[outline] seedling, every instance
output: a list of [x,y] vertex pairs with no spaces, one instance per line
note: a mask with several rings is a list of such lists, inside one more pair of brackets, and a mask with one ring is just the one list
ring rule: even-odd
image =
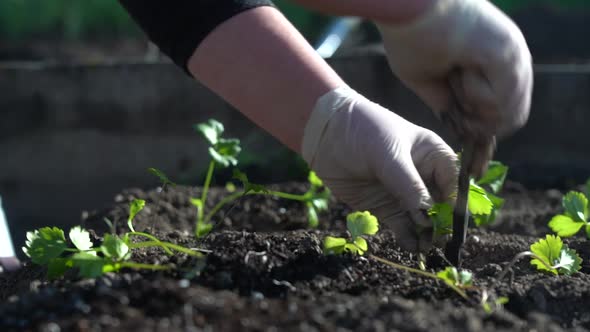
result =
[[[26,245],[23,250],[33,263],[40,265],[47,266],[47,277],[51,280],[59,277],[72,268],[77,268],[79,276],[85,278],[95,278],[107,272],[116,272],[124,268],[155,270],[166,270],[170,268],[166,266],[139,263],[131,261],[132,249],[148,247],[159,247],[165,250],[169,255],[173,250],[201,258],[201,254],[190,249],[171,243],[161,241],[149,234],[133,231],[132,223],[135,216],[144,206],[145,202],[141,200],[134,200],[130,205],[130,213],[128,221],[130,232],[126,232],[120,237],[116,235],[105,234],[102,244],[95,246],[91,240],[89,232],[80,226],[76,226],[70,229],[68,236],[73,246],[68,245],[63,229],[55,227],[46,227],[27,233]],[[131,236],[147,237],[150,241],[134,243],[130,240]]]
[[324,240],[324,253],[329,254],[341,254],[345,252],[348,252],[354,255],[363,255],[368,249],[368,245],[366,240],[362,236],[377,234],[379,228],[378,221],[376,217],[372,215],[367,211],[363,212],[355,212],[347,215],[347,228],[350,235],[350,238],[335,237],[327,236]]
[[454,267],[447,267],[446,269],[437,273],[436,276],[447,284],[456,286],[464,289],[473,286],[473,276],[471,272],[464,270],[459,270]]
[[[197,215],[195,227],[195,237],[200,238],[208,234],[214,226],[211,220],[215,214],[221,210],[224,206],[246,195],[255,194],[270,195],[285,199],[299,201],[305,204],[310,227],[318,227],[318,213],[327,209],[330,196],[329,188],[324,187],[322,182],[314,172],[310,172],[308,178],[311,187],[305,194],[293,194],[270,190],[261,185],[250,182],[246,174],[234,168],[233,177],[241,182],[244,190],[237,190],[233,184],[228,187],[230,194],[222,199],[209,211],[205,211],[208,193],[215,168],[219,166],[224,167],[236,166],[238,163],[237,156],[241,150],[239,139],[228,139],[220,137],[224,131],[224,125],[212,118],[206,122],[195,125],[195,130],[202,134],[209,144],[208,152],[211,158],[200,198],[191,198],[191,204],[197,208]],[[150,172],[158,177],[164,186],[169,185],[176,185],[163,172],[154,168],[149,168]]]
[[516,255],[500,274],[497,278],[498,281],[502,280],[508,272],[515,264],[519,260],[524,257],[532,257],[531,264],[536,267],[538,271],[542,271],[556,275],[561,274],[566,275],[570,275],[580,270],[581,266],[582,260],[575,250],[571,249],[563,243],[559,236],[547,235],[544,239],[540,239],[530,246],[530,251],[522,252]]
[[[485,226],[490,224],[496,219],[498,211],[503,207],[504,200],[496,195],[501,189],[503,185],[508,171],[508,167],[497,161],[491,161],[487,172],[477,181],[471,179],[468,197],[468,209],[476,226]],[[437,203],[427,212],[433,223],[433,236],[436,238],[445,235],[452,234],[453,216],[453,207],[447,203]]]
[[549,227],[559,236],[564,237],[569,237],[574,235],[580,231],[584,226],[587,237],[590,238],[590,229],[589,214],[588,199],[586,195],[580,192],[571,191],[562,198],[562,203],[565,213],[554,216],[549,223]]

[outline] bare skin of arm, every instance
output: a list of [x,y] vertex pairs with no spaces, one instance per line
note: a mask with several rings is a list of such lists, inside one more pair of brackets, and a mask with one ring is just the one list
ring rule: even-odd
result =
[[225,22],[208,35],[189,60],[188,68],[196,78],[239,110],[246,116],[294,151],[300,152],[303,130],[317,98],[329,91],[345,84],[279,11],[271,7],[259,7],[240,14]]
[[[223,23],[207,36],[189,59],[188,66],[194,77],[231,104],[252,121],[272,135],[293,151],[300,152],[304,128],[314,105],[319,97],[336,88],[346,85],[327,63],[320,57],[304,38],[278,10],[271,7],[260,7],[242,13]],[[420,7],[415,3],[425,3],[433,0],[396,0],[392,1],[380,0],[297,0],[303,5],[316,9],[338,14],[355,14],[370,17],[378,15],[381,10],[397,13],[396,19],[403,21],[418,13]]]

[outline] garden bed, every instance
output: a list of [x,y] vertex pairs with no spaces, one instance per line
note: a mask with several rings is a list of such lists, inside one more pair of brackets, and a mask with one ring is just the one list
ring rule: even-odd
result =
[[[475,285],[499,296],[510,298],[504,309],[488,313],[475,303],[463,299],[441,282],[392,268],[369,257],[327,256],[322,253],[322,238],[328,234],[339,235],[345,232],[346,207],[333,200],[328,212],[321,215],[319,229],[308,230],[305,211],[301,203],[265,196],[250,196],[240,199],[235,206],[227,206],[217,216],[219,221],[211,234],[201,240],[195,240],[193,230],[196,211],[189,198],[199,196],[199,189],[180,187],[149,191],[127,190],[117,196],[112,207],[86,214],[83,224],[96,239],[109,230],[103,218],[114,221],[119,231],[126,227],[129,202],[137,198],[146,200],[146,207],[135,219],[135,230],[152,233],[163,240],[212,251],[203,260],[185,256],[168,256],[159,249],[134,250],[133,261],[154,264],[175,264],[178,268],[170,271],[110,273],[96,279],[81,279],[72,274],[56,281],[46,281],[43,268],[27,263],[19,272],[0,274],[0,330],[88,331],[171,330],[287,330],[320,331],[341,330],[364,331],[406,330],[410,331],[457,330],[519,330],[558,331],[562,329],[590,330],[590,258],[590,248],[586,239],[575,237],[564,241],[585,259],[581,271],[571,276],[555,276],[537,272],[526,258],[518,262],[509,276],[498,283],[495,277],[517,253],[527,250],[536,239],[550,232],[546,224],[554,214],[561,212],[561,193],[557,191],[528,191],[515,184],[507,184],[503,192],[506,202],[499,225],[470,231],[467,240],[464,267],[473,272]],[[383,230],[369,239],[370,253],[407,266],[417,267],[416,257],[399,249],[394,234]],[[275,187],[286,192],[306,192],[306,184],[286,183]],[[213,188],[208,201],[211,205],[225,194],[223,188]],[[439,269],[443,266],[433,253],[428,267]]]

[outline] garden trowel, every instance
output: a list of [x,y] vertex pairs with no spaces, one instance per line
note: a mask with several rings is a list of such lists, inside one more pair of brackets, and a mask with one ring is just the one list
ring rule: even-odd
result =
[[458,177],[458,188],[455,207],[453,214],[453,232],[451,240],[447,244],[445,250],[445,256],[455,267],[459,268],[461,264],[461,250],[466,237],[469,221],[468,203],[470,186],[470,175],[480,176],[483,171],[482,169],[475,169],[474,165],[480,168],[490,160],[495,146],[495,137],[482,137],[480,133],[474,132],[473,128],[467,128],[461,118],[466,115],[456,93],[460,77],[458,73],[454,73],[451,77],[451,81],[453,104],[450,111],[443,113],[442,119],[458,137],[462,145],[462,151],[460,159],[460,169]]

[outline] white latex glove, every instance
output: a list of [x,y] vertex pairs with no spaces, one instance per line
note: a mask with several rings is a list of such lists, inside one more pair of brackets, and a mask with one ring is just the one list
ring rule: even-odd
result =
[[430,107],[437,113],[448,111],[453,105],[449,81],[453,73],[459,74],[455,89],[465,112],[462,116],[465,125],[471,132],[486,136],[506,136],[523,126],[528,120],[533,82],[532,59],[524,37],[518,27],[503,13],[487,0],[434,0],[434,4],[422,15],[408,24],[394,26],[377,24],[382,36],[390,66],[396,75]]
[[[401,247],[407,250],[423,251],[429,248],[432,239],[431,224],[424,212],[436,201],[444,201],[455,191],[457,176],[457,158],[455,153],[441,138],[431,131],[413,124],[390,111],[368,100],[350,88],[342,87],[329,92],[318,100],[305,128],[302,146],[302,155],[311,167],[338,198],[355,210],[368,210],[377,217],[383,227],[393,229]],[[421,233],[416,232],[417,226]]]

